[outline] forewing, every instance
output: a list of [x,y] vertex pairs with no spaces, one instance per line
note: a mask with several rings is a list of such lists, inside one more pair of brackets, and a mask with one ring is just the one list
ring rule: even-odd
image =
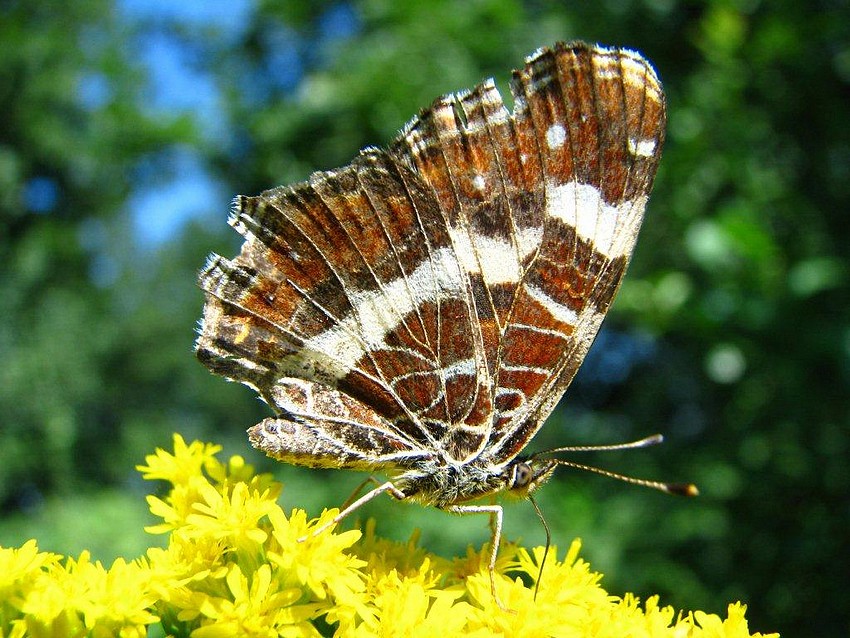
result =
[[475,310],[481,330],[495,409],[486,453],[503,460],[515,456],[542,423],[569,384],[593,340],[622,279],[635,242],[660,155],[664,135],[665,107],[660,84],[649,63],[633,52],[574,43],[538,50],[512,78],[513,112],[509,114],[491,80],[468,92],[443,97],[410,124],[392,150],[415,166],[446,213],[451,239],[471,280]]
[[498,416],[488,452],[501,459],[516,456],[550,413],[578,370],[620,285],[633,251],[660,157],[665,128],[665,103],[659,79],[647,61],[630,50],[564,46],[532,56],[523,71],[514,75],[513,89],[524,112],[522,127],[537,140],[544,179],[544,231],[540,249],[518,288],[508,325],[502,338],[496,403]]

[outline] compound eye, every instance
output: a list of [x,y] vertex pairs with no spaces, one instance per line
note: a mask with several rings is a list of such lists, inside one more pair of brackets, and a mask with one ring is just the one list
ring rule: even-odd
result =
[[529,464],[522,462],[517,464],[514,468],[512,483],[511,488],[521,488],[530,484],[533,477],[533,470]]

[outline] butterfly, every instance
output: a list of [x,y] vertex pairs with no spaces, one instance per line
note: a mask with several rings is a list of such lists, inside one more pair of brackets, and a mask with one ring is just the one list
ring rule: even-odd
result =
[[[664,141],[666,100],[653,67],[635,51],[571,42],[537,50],[511,78],[512,110],[508,111],[492,79],[469,90],[440,97],[407,124],[387,148],[366,148],[346,167],[312,174],[306,182],[236,198],[230,224],[245,238],[239,255],[231,260],[213,254],[199,277],[206,299],[196,351],[199,358],[211,371],[254,388],[275,414],[249,429],[250,443],[276,459],[301,466],[384,472],[389,478],[341,511],[335,522],[381,492],[460,514],[485,513],[493,520],[490,562],[491,585],[502,527],[502,505],[477,500],[504,492],[527,497],[561,464],[585,467],[541,454],[525,456],[521,452],[546,420],[579,368],[620,285],[636,241]],[[694,487],[634,480],[667,491],[687,493]],[[630,446],[658,442],[653,436]]]

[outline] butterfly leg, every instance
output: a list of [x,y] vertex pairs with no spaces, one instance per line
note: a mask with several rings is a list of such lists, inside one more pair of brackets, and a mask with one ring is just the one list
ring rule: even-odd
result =
[[388,492],[397,499],[402,500],[407,496],[391,482],[388,481],[379,485],[342,509],[332,520],[312,531],[309,535],[299,538],[297,542],[304,542],[311,536],[317,536],[338,523],[350,514],[366,503],[383,493]]
[[[491,512],[489,518],[489,523],[488,523],[491,534],[491,538],[501,533],[497,531],[497,516],[495,512]],[[495,497],[491,501],[492,506],[496,504]]]
[[501,505],[495,504],[490,505],[455,505],[447,507],[446,510],[458,514],[467,514],[484,513],[490,515],[491,539],[490,554],[488,568],[491,587],[491,592],[499,608],[503,610],[510,611],[502,603],[496,591],[495,571],[503,524],[503,509]]
[[357,486],[351,493],[341,506],[341,510],[348,508],[355,500],[367,484],[371,483],[377,486],[381,484],[374,476],[370,475],[360,483]]

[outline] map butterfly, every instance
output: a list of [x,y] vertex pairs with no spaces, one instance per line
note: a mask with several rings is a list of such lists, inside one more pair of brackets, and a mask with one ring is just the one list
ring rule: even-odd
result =
[[[240,254],[232,260],[213,255],[199,277],[207,298],[196,354],[214,372],[253,387],[275,413],[249,430],[250,443],[274,458],[297,465],[379,471],[391,477],[341,511],[335,522],[381,492],[459,513],[489,513],[494,524],[490,560],[491,585],[501,531],[502,506],[468,502],[504,492],[526,497],[549,477],[557,465],[587,466],[521,452],[553,409],[579,368],[619,287],[632,253],[659,161],[665,131],[665,99],[651,64],[635,52],[575,42],[537,50],[512,77],[513,110],[508,112],[492,80],[440,98],[407,124],[387,149],[367,148],[343,169],[314,173],[306,182],[236,199],[230,223],[245,239]],[[695,487],[627,479],[671,492],[695,494]],[[641,446],[661,439],[654,438],[613,447]]]

